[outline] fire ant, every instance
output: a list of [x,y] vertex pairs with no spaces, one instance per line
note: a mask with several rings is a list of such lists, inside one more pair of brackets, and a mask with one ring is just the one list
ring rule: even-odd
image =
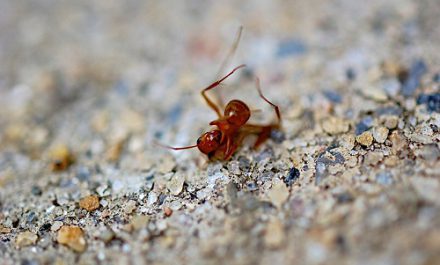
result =
[[[217,114],[218,118],[208,124],[218,127],[216,129],[206,132],[199,137],[195,145],[180,147],[173,147],[165,145],[160,145],[173,150],[180,150],[189,149],[197,147],[201,152],[207,155],[210,160],[229,160],[241,144],[245,137],[249,135],[256,135],[257,139],[253,147],[257,148],[269,138],[272,131],[281,128],[281,115],[278,106],[274,104],[265,97],[261,90],[259,78],[256,78],[256,87],[261,98],[273,107],[277,117],[277,122],[266,125],[260,125],[247,123],[251,115],[251,110],[243,101],[235,99],[230,101],[226,106],[222,115],[219,107],[205,94],[210,90],[218,86],[226,79],[239,69],[246,66],[243,64],[236,67],[226,75],[208,86],[201,91],[202,96],[209,106]],[[235,51],[240,37],[242,28],[240,28],[237,40],[229,54],[228,57]]]

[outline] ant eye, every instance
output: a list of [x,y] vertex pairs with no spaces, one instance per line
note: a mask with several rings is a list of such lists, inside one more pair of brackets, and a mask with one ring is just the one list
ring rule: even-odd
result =
[[248,106],[243,102],[239,100],[231,100],[227,105],[225,109],[224,115],[226,116],[228,122],[233,125],[240,126],[246,123],[250,117],[250,110]]

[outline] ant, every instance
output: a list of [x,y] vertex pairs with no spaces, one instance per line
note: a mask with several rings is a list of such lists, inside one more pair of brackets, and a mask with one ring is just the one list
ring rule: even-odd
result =
[[[222,115],[219,106],[214,103],[206,94],[208,91],[217,87],[226,79],[239,69],[246,66],[243,64],[236,67],[225,76],[209,85],[200,92],[209,107],[217,114],[218,118],[208,124],[218,127],[202,134],[198,139],[195,145],[180,147],[174,147],[163,145],[161,146],[174,150],[180,150],[189,149],[197,147],[201,152],[207,155],[210,160],[229,160],[241,144],[246,136],[251,135],[256,135],[257,139],[252,148],[257,148],[269,138],[272,131],[281,128],[281,114],[278,106],[274,104],[265,97],[261,90],[259,78],[256,78],[256,87],[261,98],[273,107],[277,117],[277,122],[266,125],[260,125],[247,123],[251,115],[251,110],[243,101],[235,99],[230,101],[226,106]],[[241,27],[240,29],[237,42],[234,46],[234,51],[236,47],[241,34]]]

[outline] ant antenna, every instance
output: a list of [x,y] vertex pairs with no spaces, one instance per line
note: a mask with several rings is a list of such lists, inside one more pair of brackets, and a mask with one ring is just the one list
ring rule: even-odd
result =
[[234,42],[220,66],[219,70],[217,74],[217,77],[220,76],[223,71],[232,57],[235,53],[235,52],[238,47],[241,37],[243,30],[243,26],[240,26],[238,30],[236,38]]
[[154,144],[158,145],[164,148],[175,150],[182,150],[189,149],[197,147],[197,143],[196,145],[187,146],[183,147],[174,147],[166,145],[163,144],[156,141],[154,141]]

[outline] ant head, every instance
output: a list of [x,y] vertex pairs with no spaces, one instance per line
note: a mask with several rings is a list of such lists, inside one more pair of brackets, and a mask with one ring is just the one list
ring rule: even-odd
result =
[[200,136],[197,141],[197,146],[199,150],[203,153],[208,155],[209,154],[216,150],[217,150],[221,143],[222,134],[220,130],[214,130],[205,133]]
[[251,114],[249,107],[243,102],[239,100],[231,100],[227,105],[224,112],[224,115],[227,121],[231,124],[237,126],[241,126],[245,124],[248,120],[250,117],[250,112]]

